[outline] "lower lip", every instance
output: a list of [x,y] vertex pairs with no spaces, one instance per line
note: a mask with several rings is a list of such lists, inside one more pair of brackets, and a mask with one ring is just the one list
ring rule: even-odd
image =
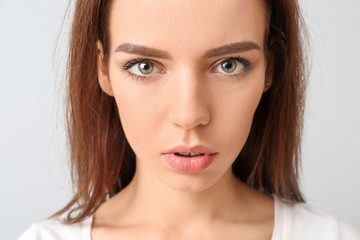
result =
[[209,154],[200,156],[190,157],[186,157],[180,156],[173,154],[164,154],[165,161],[167,162],[169,166],[176,170],[183,172],[197,172],[206,169],[212,162],[215,154]]

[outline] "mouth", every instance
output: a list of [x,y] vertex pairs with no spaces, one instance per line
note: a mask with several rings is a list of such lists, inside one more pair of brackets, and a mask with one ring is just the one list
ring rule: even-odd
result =
[[191,157],[202,156],[206,154],[204,153],[181,153],[175,152],[174,154],[177,156],[187,157]]
[[184,156],[180,153],[172,153],[168,154],[164,154],[164,159],[167,164],[173,169],[180,172],[198,172],[203,170],[207,168],[212,162],[216,154],[195,153],[195,155],[191,156],[191,153],[186,153]]
[[189,157],[193,157],[207,155],[212,155],[218,153],[208,148],[201,145],[197,145],[195,146],[190,146],[192,147],[184,146],[179,146],[169,149],[163,153],[161,154],[173,154],[177,156]]
[[210,149],[200,145],[190,147],[184,146],[179,146],[168,150],[164,153],[162,153],[164,159],[170,167],[177,171],[182,172],[198,172],[203,170],[207,168],[212,162],[217,152],[215,152]]

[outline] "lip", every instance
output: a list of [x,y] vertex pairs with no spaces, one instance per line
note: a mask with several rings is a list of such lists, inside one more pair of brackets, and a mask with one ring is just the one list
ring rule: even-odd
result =
[[[191,147],[182,146],[178,146],[168,150],[162,154],[166,163],[172,168],[178,171],[183,172],[198,172],[203,170],[207,168],[212,162],[214,157],[217,153],[203,146],[199,145]],[[199,156],[187,157],[175,155],[175,153],[203,153],[204,155]]]
[[203,153],[206,155],[216,154],[218,152],[213,151],[210,149],[201,145],[198,145],[194,146],[190,146],[192,147],[184,146],[177,146],[173,148],[169,149],[164,153],[162,154],[166,154],[183,153]]

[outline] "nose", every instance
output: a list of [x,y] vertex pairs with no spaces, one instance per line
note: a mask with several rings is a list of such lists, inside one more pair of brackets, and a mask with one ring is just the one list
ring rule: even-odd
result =
[[206,80],[200,76],[190,72],[184,72],[174,79],[172,86],[172,95],[170,105],[170,118],[172,123],[182,128],[187,130],[203,125],[207,125],[210,121],[210,107],[209,94],[206,82]]

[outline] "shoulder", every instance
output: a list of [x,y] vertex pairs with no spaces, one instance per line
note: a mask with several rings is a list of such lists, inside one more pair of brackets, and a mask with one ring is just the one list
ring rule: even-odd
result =
[[320,240],[324,239],[329,240],[360,240],[360,232],[350,225],[327,213],[312,207],[304,203],[298,203],[294,204],[282,202],[281,200],[275,200],[275,227],[274,236],[273,240],[284,239],[294,239]]
[[90,217],[79,223],[71,224],[63,224],[60,220],[56,219],[49,219],[37,222],[31,225],[17,240],[58,240],[62,239],[73,240],[90,240],[90,231],[91,227],[92,217]]

